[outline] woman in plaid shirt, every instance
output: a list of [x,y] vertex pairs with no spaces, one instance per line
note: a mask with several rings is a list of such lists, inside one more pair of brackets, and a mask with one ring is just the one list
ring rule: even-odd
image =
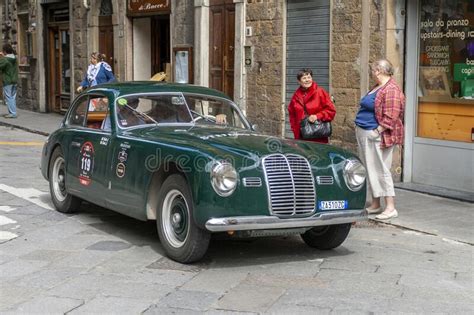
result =
[[[403,144],[404,134],[403,118],[405,105],[405,97],[401,89],[392,77],[394,72],[392,64],[387,59],[381,59],[371,64],[371,75],[378,84],[361,99],[360,107],[355,120],[359,155],[367,170],[369,191],[372,196],[372,203],[366,210],[371,214],[378,214],[375,218],[384,220],[397,217],[398,213],[395,208],[394,199],[395,195],[393,181],[390,170],[392,162],[393,150],[396,144]],[[381,197],[385,198],[385,210],[381,206]]]

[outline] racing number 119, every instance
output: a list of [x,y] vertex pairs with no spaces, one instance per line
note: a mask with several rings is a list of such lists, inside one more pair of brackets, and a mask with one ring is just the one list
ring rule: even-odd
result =
[[91,159],[87,157],[82,157],[81,161],[82,165],[81,163],[81,169],[87,172],[91,171],[90,170],[91,164]]

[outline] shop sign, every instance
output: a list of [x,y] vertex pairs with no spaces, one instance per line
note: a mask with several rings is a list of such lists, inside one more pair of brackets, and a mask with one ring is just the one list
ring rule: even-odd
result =
[[170,0],[128,0],[128,4],[127,9],[128,15],[140,15],[147,14],[166,13],[170,13]]
[[[454,66],[454,75],[453,77],[454,81],[462,81],[470,79],[474,79],[474,58],[472,61],[472,65],[471,65],[467,63],[455,63]],[[467,61],[471,61],[468,58]]]

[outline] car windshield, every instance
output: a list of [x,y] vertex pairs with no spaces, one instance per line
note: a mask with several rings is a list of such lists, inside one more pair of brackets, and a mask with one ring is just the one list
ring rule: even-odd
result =
[[116,110],[118,125],[123,128],[142,125],[153,124],[179,124],[210,125],[248,129],[248,124],[245,119],[237,108],[231,101],[223,99],[193,94],[155,94],[145,95],[142,94],[138,95],[130,95],[118,98],[116,102]]

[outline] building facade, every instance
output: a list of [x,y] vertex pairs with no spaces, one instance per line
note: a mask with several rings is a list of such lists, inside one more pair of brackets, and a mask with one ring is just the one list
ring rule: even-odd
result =
[[286,106],[297,87],[296,74],[300,68],[309,67],[313,69],[315,80],[334,97],[337,110],[331,143],[356,152],[356,143],[353,123],[360,99],[370,88],[369,63],[385,56],[396,66],[395,80],[404,88],[407,98],[405,119],[406,129],[406,143],[395,155],[393,174],[397,180],[473,192],[473,162],[474,102],[473,98],[474,62],[473,3],[468,0],[387,0],[383,1],[337,0],[100,0],[2,0],[0,7],[2,40],[12,42],[17,49],[20,63],[20,77],[18,99],[19,107],[41,112],[65,112],[74,96],[76,87],[83,78],[91,51],[104,52],[118,80],[146,80],[160,73],[166,74],[166,81],[198,84],[218,89],[231,96],[247,115],[265,133],[290,137]]

